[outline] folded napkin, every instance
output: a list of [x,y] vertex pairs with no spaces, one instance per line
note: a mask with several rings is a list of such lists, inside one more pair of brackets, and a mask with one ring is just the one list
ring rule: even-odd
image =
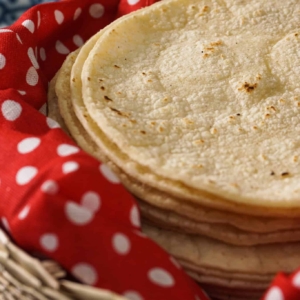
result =
[[[176,261],[157,245],[141,233],[139,210],[132,196],[123,188],[118,179],[107,167],[82,151],[63,132],[57,123],[44,115],[48,83],[60,67],[67,54],[79,47],[90,37],[117,17],[157,1],[151,0],[101,0],[65,0],[54,3],[46,3],[35,6],[22,15],[13,25],[0,29],[0,146],[0,215],[3,226],[23,249],[33,253],[40,253],[58,262],[77,279],[86,284],[111,290],[132,300],[169,299],[187,300],[208,299],[199,286],[186,275]],[[264,298],[269,300],[300,299],[300,272],[289,277],[280,274]]]

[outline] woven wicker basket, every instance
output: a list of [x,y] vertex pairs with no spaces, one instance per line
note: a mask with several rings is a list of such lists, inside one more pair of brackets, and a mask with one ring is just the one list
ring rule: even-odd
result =
[[66,274],[58,264],[52,261],[41,261],[30,256],[12,243],[4,232],[0,229],[0,300],[45,300],[49,299],[66,300],[74,299],[91,300],[125,300],[125,298],[104,290],[97,289],[73,282],[64,279]]

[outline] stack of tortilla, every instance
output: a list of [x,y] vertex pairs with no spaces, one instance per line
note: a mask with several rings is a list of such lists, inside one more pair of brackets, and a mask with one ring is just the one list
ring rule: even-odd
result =
[[144,221],[143,231],[179,260],[184,269],[216,299],[258,299],[278,271],[291,272],[300,266],[300,7],[300,1],[261,0],[166,0],[119,19],[94,36],[80,49],[69,55],[56,77],[52,80],[49,91],[49,115],[59,121],[82,149],[109,165],[138,200]]

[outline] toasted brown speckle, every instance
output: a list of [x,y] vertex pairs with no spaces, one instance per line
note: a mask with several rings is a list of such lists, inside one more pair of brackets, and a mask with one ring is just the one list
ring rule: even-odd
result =
[[202,12],[208,12],[209,11],[209,7],[208,6],[204,6],[202,9]]
[[193,141],[194,146],[195,145],[199,145],[204,143],[205,141],[201,139],[199,140],[197,140]]
[[247,92],[248,93],[249,93],[253,92],[256,87],[257,89],[257,83],[251,84],[247,82],[245,82],[238,90],[242,91],[243,90]]
[[216,134],[218,132],[216,128],[212,128],[211,131],[212,134]]
[[112,99],[105,95],[104,98],[106,101],[114,101]]
[[284,172],[280,174],[282,175],[281,176],[285,177],[286,176],[290,175],[289,172]]
[[284,104],[286,101],[284,99],[280,99],[279,102],[279,103]]
[[104,86],[103,86],[101,86],[101,90],[103,90],[104,92],[105,88]]
[[120,67],[118,65],[114,65],[114,67],[119,69]]
[[128,114],[120,111],[114,108],[110,107],[109,107],[112,111],[116,112],[119,116],[126,117],[128,118]]
[[144,130],[140,131],[140,133],[145,134],[146,134],[146,131],[142,131]]
[[197,165],[193,165],[193,168],[200,169],[204,168],[203,167],[203,165],[199,164]]
[[210,43],[210,44],[212,47],[217,46],[219,46],[223,44],[223,43],[220,39],[219,41]]
[[119,114],[120,114],[122,113],[118,110],[114,108],[110,107],[111,110]]

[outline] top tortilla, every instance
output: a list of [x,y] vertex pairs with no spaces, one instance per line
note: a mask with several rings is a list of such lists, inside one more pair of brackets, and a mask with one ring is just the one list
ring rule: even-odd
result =
[[140,11],[131,17],[119,22],[105,32],[91,52],[84,66],[82,74],[84,103],[91,117],[112,141],[133,161],[150,169],[152,173],[168,179],[171,183],[163,189],[169,192],[176,190],[176,185],[183,184],[190,188],[220,196],[233,202],[268,207],[300,207],[299,169],[300,115],[299,89],[300,61],[298,27],[300,19],[300,3],[296,0],[285,2],[277,0],[267,1],[232,1],[167,0]]

